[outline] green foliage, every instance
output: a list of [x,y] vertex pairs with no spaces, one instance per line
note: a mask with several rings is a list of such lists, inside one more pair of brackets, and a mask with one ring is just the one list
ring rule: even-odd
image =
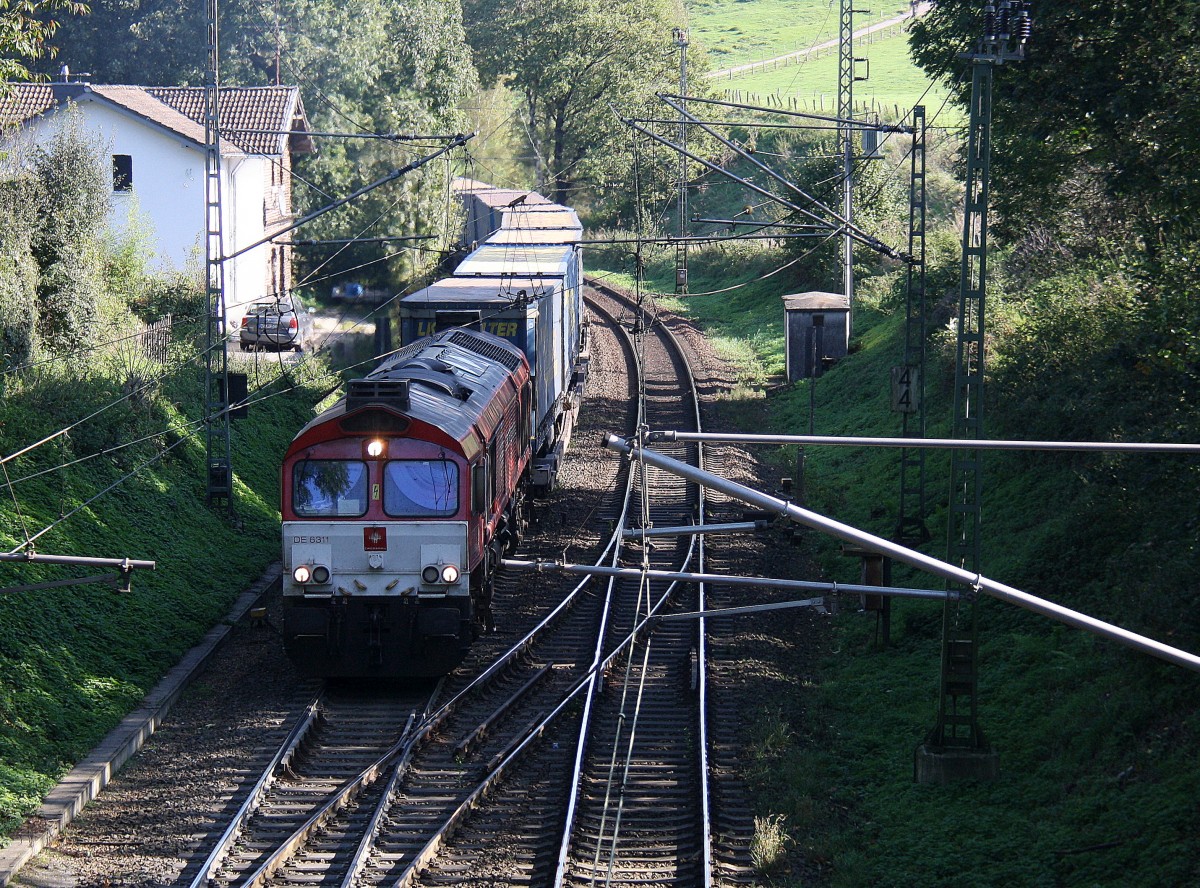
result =
[[[1120,204],[1121,214],[1145,235],[1152,250],[1161,239],[1194,235],[1200,187],[1192,173],[1191,155],[1200,112],[1191,98],[1200,88],[1200,54],[1192,35],[1200,6],[1195,0],[1154,0],[1142,3],[1083,0],[1072,4],[1037,4],[1027,60],[997,69],[994,101],[993,198],[1009,232],[1018,232],[1034,219],[1055,226],[1069,224],[1087,190],[1078,188],[1079,176],[1095,177],[1107,198]],[[914,57],[930,74],[954,83],[960,100],[970,86],[959,53],[981,36],[980,5],[972,0],[939,1],[913,31]]]
[[53,13],[63,12],[69,15],[83,15],[89,10],[86,4],[64,0],[6,0],[0,8],[0,83],[30,78],[29,64],[37,60],[55,56],[55,49],[48,43],[55,35],[60,23]]
[[[158,679],[224,615],[233,599],[278,555],[278,462],[292,435],[311,417],[316,394],[329,386],[323,368],[310,362],[291,366],[286,377],[277,362],[262,362],[254,381],[264,395],[293,390],[258,402],[232,429],[237,524],[204,505],[203,384],[195,359],[203,343],[195,327],[165,367],[146,359],[135,339],[93,352],[85,370],[57,361],[23,374],[0,404],[0,452],[7,454],[107,405],[113,405],[66,435],[6,465],[20,513],[9,496],[0,508],[0,547],[19,548],[29,534],[52,528],[37,540],[38,551],[156,560],[155,572],[136,572],[129,594],[102,585],[0,594],[0,832],[7,833],[37,806],[41,796],[145,695]],[[72,572],[67,567],[0,565],[0,587],[64,578]],[[196,572],[196,564],[212,564],[218,551],[221,570]],[[188,313],[182,291],[176,290],[177,312]],[[193,287],[189,299],[202,308],[204,295]]]
[[[460,4],[454,0],[349,0],[286,0],[274,7],[236,7],[221,9],[221,82],[227,85],[298,84],[314,131],[344,133],[452,134],[466,129],[466,116],[460,109],[474,93],[477,81],[462,27]],[[58,42],[74,66],[85,66],[96,82],[203,85],[206,64],[207,24],[205,5],[170,3],[150,8],[117,0],[106,0],[90,18],[65,25]],[[401,236],[438,233],[444,214],[448,166],[434,162],[305,225],[305,239]],[[432,151],[432,143],[342,138],[321,140],[319,155],[298,160],[295,205],[303,213],[320,208]],[[336,279],[344,274],[377,286],[397,286],[425,264],[424,254],[411,250],[382,251],[377,243],[304,250],[297,255],[298,278],[315,273]]]
[[37,268],[32,256],[32,234],[36,217],[37,181],[27,175],[0,181],[0,341],[0,365],[5,369],[23,365],[31,360],[36,351],[37,295]]
[[[1200,779],[1191,762],[1200,725],[1192,675],[1026,612],[987,600],[981,603],[981,713],[984,731],[1002,757],[1000,782],[929,788],[912,783],[912,754],[935,719],[942,613],[934,603],[898,602],[893,606],[892,647],[876,650],[871,616],[848,613],[838,619],[833,649],[816,682],[800,681],[809,665],[781,669],[784,683],[761,707],[747,750],[765,840],[771,827],[786,823],[792,867],[771,874],[776,885],[827,884],[838,886],[962,884],[1053,885],[1191,884],[1200,879],[1196,798]],[[1072,242],[1027,236],[992,253],[986,400],[989,437],[1192,441],[1200,437],[1200,418],[1195,409],[1196,251],[1184,247],[1153,263],[1119,248],[1103,259],[1090,258],[1097,236],[1080,219]],[[1200,469],[1177,457],[988,452],[984,458],[984,574],[1190,651],[1200,647],[1197,593]],[[690,256],[692,296],[671,303],[750,355],[742,382],[767,391],[740,396],[756,431],[850,435],[897,435],[900,419],[889,410],[888,373],[902,355],[903,273],[863,265],[850,355],[814,383],[775,386],[782,368],[780,293],[791,290],[790,270],[758,281],[786,261],[781,251],[717,246]],[[893,533],[898,499],[898,457],[894,450],[809,447],[804,462],[806,503],[817,511],[887,538]],[[953,360],[950,335],[960,273],[959,232],[945,227],[929,236],[930,363],[925,384],[931,437],[948,432]],[[949,459],[934,451],[925,459],[930,555],[944,557]],[[834,542],[807,537],[826,576],[856,583],[859,567]],[[764,452],[782,475],[796,472],[796,448]],[[897,565],[895,585],[936,586],[927,575]],[[671,256],[650,263],[651,280],[670,287]],[[737,402],[720,415],[738,416]]]
[[61,116],[61,123],[49,147],[35,150],[32,164],[39,184],[40,208],[32,240],[33,256],[43,271],[37,286],[38,306],[37,335],[51,352],[73,353],[92,338],[98,316],[102,271],[100,243],[107,216],[111,182],[106,175],[101,148],[84,133],[78,112],[71,111]]
[[628,180],[631,164],[630,135],[617,116],[645,116],[651,106],[660,107],[653,94],[677,87],[677,63],[672,55],[671,33],[678,12],[667,0],[604,2],[597,0],[553,0],[549,2],[475,0],[466,4],[468,35],[485,85],[502,80],[520,96],[520,106],[513,115],[531,145],[537,188],[561,203],[578,203],[576,187]]

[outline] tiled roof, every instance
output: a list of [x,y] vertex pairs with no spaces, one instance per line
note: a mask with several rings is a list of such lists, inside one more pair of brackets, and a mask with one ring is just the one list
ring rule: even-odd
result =
[[[153,87],[75,84],[55,85],[13,83],[0,92],[0,126],[24,123],[55,105],[54,91],[68,91],[79,100],[92,96],[109,102],[202,145],[205,141],[204,122],[204,89],[200,87]],[[308,129],[297,87],[278,86],[253,88],[223,87],[220,91],[220,123],[224,145],[222,153],[244,152],[254,154],[280,155],[288,149],[289,137],[281,131]],[[290,137],[292,152],[313,151],[311,139],[303,136]]]
[[42,113],[53,104],[53,94],[50,86],[41,84],[7,84],[0,92],[0,125],[5,126],[17,125]]
[[[307,128],[297,87],[273,86],[269,87],[226,87],[221,89],[219,111],[222,134],[248,153],[280,155],[284,153],[287,138],[280,131]],[[204,104],[204,89],[195,87],[148,87],[146,92],[195,121],[203,124]]]

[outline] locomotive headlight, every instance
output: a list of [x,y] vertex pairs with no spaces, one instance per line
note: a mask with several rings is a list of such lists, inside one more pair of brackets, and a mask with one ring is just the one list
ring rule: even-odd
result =
[[451,564],[440,563],[427,565],[422,570],[421,576],[424,583],[428,585],[450,585],[458,582],[461,575],[459,566]]
[[325,584],[330,582],[331,576],[330,569],[325,565],[301,564],[294,569],[292,576],[295,582],[300,585],[317,584]]
[[386,451],[386,446],[384,440],[380,439],[372,439],[366,445],[366,453],[369,458],[378,458],[384,456]]

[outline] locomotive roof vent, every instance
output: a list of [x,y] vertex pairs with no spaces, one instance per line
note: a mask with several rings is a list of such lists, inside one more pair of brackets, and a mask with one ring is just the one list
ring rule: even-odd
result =
[[515,372],[520,366],[521,358],[512,352],[483,338],[477,334],[456,330],[450,336],[449,341],[453,344],[500,364],[505,367],[511,372]]
[[441,360],[431,357],[418,357],[403,363],[395,369],[404,369],[412,367],[418,367],[427,369],[442,373],[453,375],[453,368],[448,364]]
[[384,405],[406,410],[409,403],[409,379],[394,379],[364,378],[349,381],[345,408],[348,412],[373,404]]

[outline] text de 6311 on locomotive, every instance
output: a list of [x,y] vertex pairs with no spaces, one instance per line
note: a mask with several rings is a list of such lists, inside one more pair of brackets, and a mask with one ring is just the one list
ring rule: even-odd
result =
[[[523,192],[508,192],[468,182],[459,186],[468,212],[468,235],[491,231],[451,277],[404,298],[399,316],[405,346],[363,379],[349,382],[345,397],[302,429],[289,447],[282,466],[284,644],[290,658],[304,675],[339,678],[382,678],[443,675],[461,661],[478,631],[490,627],[492,593],[498,559],[516,547],[526,526],[526,492],[550,487],[570,435],[586,375],[578,220],[572,211]],[[514,200],[538,208],[537,214],[512,212]]]

